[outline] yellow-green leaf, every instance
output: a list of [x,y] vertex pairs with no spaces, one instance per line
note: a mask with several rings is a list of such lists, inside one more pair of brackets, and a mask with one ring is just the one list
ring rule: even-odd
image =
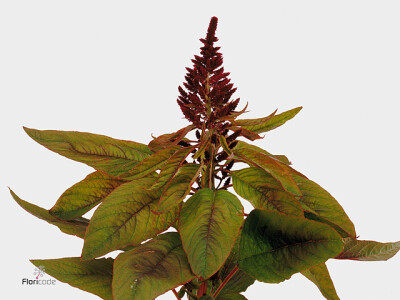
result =
[[385,261],[393,257],[400,249],[400,241],[391,243],[382,243],[374,241],[362,240],[357,240],[353,238],[343,238],[344,244],[344,248],[342,253],[335,258],[340,259],[346,259],[362,261]]
[[180,149],[173,154],[164,164],[156,181],[151,188],[154,189],[158,189],[162,187],[166,184],[175,176],[179,169],[184,163],[186,159],[189,155],[194,149],[194,147],[186,147]]
[[154,152],[160,151],[162,149],[170,147],[174,145],[177,145],[189,132],[195,128],[193,125],[189,125],[173,133],[165,134],[159,136],[153,139],[148,145],[150,149]]
[[35,266],[43,268],[46,273],[60,281],[68,284],[72,286],[96,295],[106,300],[112,300],[112,286],[113,264],[114,260],[112,258],[91,260],[89,261],[81,261],[79,257],[73,257],[69,258],[54,259],[40,260],[30,260]]
[[231,174],[235,191],[242,197],[247,200],[256,208],[262,208],[270,210],[276,210],[286,214],[292,215],[303,216],[303,210],[298,200],[292,195],[284,191],[278,181],[269,174],[263,170],[258,168],[246,168],[238,171],[232,171]]
[[[342,236],[348,236],[355,237],[356,234],[354,225],[345,212],[341,205],[324,189],[316,183],[306,178],[296,175],[292,176],[300,189],[303,196],[299,200],[305,210],[315,214],[319,217],[323,218],[330,222],[340,227]],[[324,221],[320,219],[314,219],[317,221]]]
[[140,143],[129,141],[114,139],[106,136],[82,132],[68,131],[42,130],[31,129],[23,127],[27,134],[33,139],[50,150],[73,160],[84,163],[100,171],[102,171],[114,176],[117,176],[126,172],[134,167],[139,162],[152,154],[151,150],[145,145]]
[[343,250],[343,241],[339,234],[333,229],[327,225],[300,217],[287,215],[274,211],[255,209],[247,217],[243,227],[239,253],[240,257],[239,262],[239,267],[257,280],[269,283],[278,283],[290,278],[294,274],[305,270],[322,263],[328,259],[337,256]]
[[253,119],[238,119],[232,122],[233,125],[240,126],[251,126],[260,125],[268,121],[276,115],[277,109],[275,111],[268,116],[263,118]]
[[65,191],[57,201],[55,205],[48,211],[53,215],[61,219],[75,219],[81,216],[98,204],[117,187],[126,182],[101,172],[97,171],[90,174],[84,179]]
[[182,239],[182,243],[193,271],[198,277],[208,278],[219,270],[229,255],[239,233],[240,227],[243,221],[243,208],[239,200],[236,196],[225,190],[213,190],[208,188],[204,188],[196,192],[183,206],[178,223],[178,229]]
[[156,213],[163,213],[170,210],[171,208],[176,207],[179,203],[183,201],[185,197],[189,194],[192,185],[199,175],[202,166],[197,164],[188,163],[180,167],[177,172],[174,176],[166,185],[162,193],[158,203]]
[[15,201],[25,210],[31,214],[51,224],[56,226],[63,232],[70,235],[74,235],[84,239],[86,229],[90,220],[81,217],[74,220],[61,220],[55,217],[49,213],[49,211],[40,207],[23,200],[16,195],[11,189],[10,192]]
[[82,258],[86,260],[101,256],[111,251],[122,248],[129,245],[137,245],[143,241],[153,237],[159,233],[169,228],[177,219],[179,212],[179,207],[175,207],[165,214],[161,215],[156,215],[151,212],[157,208],[160,192],[147,190],[155,180],[152,178],[142,178],[122,185],[112,192],[101,204],[95,212],[88,227],[86,235],[82,254]]
[[236,123],[243,124],[242,127],[248,130],[252,131],[256,133],[261,133],[269,131],[274,129],[282,125],[292,118],[297,115],[297,114],[303,107],[298,107],[282,113],[277,115],[274,115],[263,118],[255,119],[251,119],[237,120]]
[[248,144],[240,141],[237,145],[233,150],[235,158],[243,161],[250,165],[263,169],[270,174],[276,179],[278,180],[284,189],[286,191],[293,195],[298,196],[302,195],[300,190],[293,178],[291,174],[292,172],[290,167],[273,158],[270,156],[258,151],[252,147],[247,147]]
[[131,180],[135,179],[139,179],[157,170],[162,168],[165,163],[174,153],[181,148],[177,146],[172,146],[174,147],[166,148],[162,149],[141,161],[134,167],[126,173],[122,174],[120,177],[124,179],[128,179]]
[[183,250],[179,234],[174,232],[170,232],[161,235],[127,252],[120,254],[116,259],[114,265],[114,276],[112,285],[113,289],[114,300],[141,299],[153,299],[166,292],[195,278],[191,270],[185,253]]
[[205,152],[211,141],[211,137],[209,136],[205,139],[206,140],[202,142],[200,147],[197,151],[193,157],[193,159],[198,159],[199,157],[203,157],[205,156]]
[[315,284],[318,288],[324,297],[329,300],[341,300],[338,296],[331,278],[329,272],[325,263],[314,267],[307,270],[301,272],[304,276]]
[[254,151],[262,153],[271,157],[287,165],[289,165],[291,164],[289,160],[286,156],[282,155],[276,155],[272,154],[265,150],[257,146],[241,141],[239,141],[237,145],[235,147],[236,149],[245,148],[254,150]]
[[230,149],[225,137],[222,135],[219,136],[219,141],[224,151],[229,155],[232,153],[231,149]]

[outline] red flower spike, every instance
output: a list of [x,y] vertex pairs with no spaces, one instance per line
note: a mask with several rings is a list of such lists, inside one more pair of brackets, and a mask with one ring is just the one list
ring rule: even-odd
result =
[[219,40],[215,35],[218,23],[218,18],[212,17],[209,25],[206,37],[200,39],[203,45],[200,49],[200,55],[195,55],[192,60],[193,68],[186,68],[187,72],[183,86],[178,88],[179,94],[178,103],[186,119],[193,123],[198,128],[202,128],[202,122],[205,124],[207,129],[215,128],[220,133],[228,126],[226,120],[230,118],[222,119],[232,113],[238,104],[239,99],[230,102],[231,97],[236,90],[228,77],[230,73],[224,71],[223,65],[223,55],[219,52],[220,48],[213,45]]

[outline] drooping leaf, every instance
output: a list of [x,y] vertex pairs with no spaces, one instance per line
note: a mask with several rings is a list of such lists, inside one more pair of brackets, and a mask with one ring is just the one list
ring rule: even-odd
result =
[[84,179],[65,191],[50,210],[50,214],[62,219],[75,219],[83,215],[99,203],[116,188],[127,181],[121,180],[104,173],[97,171],[90,174]]
[[145,145],[140,143],[129,141],[114,139],[106,136],[82,132],[68,131],[42,130],[31,129],[24,127],[24,129],[29,136],[37,142],[50,150],[73,160],[84,163],[100,171],[102,171],[113,176],[117,176],[126,172],[134,167],[140,161],[152,154],[151,150]]
[[298,200],[292,195],[284,191],[278,181],[269,174],[263,170],[258,168],[246,168],[238,171],[232,171],[231,174],[235,191],[242,197],[247,200],[256,208],[261,208],[271,210],[276,210],[286,214],[299,216],[303,216],[303,210]]
[[[244,124],[242,127],[248,130],[252,131],[256,133],[261,133],[269,131],[274,129],[282,125],[292,118],[297,115],[297,114],[303,107],[298,107],[282,113],[277,115],[274,114],[271,118],[270,116],[264,118],[254,119],[237,120],[236,123]],[[246,125],[250,123],[252,125]]]
[[182,239],[182,243],[193,271],[197,276],[205,279],[216,273],[226,260],[238,236],[243,219],[243,208],[239,200],[236,196],[225,190],[214,190],[207,188],[203,188],[195,193],[183,206],[178,223],[178,228]]
[[114,265],[114,277],[113,282],[114,300],[139,299],[153,299],[166,292],[195,278],[191,270],[185,253],[183,250],[179,234],[174,232],[168,232],[157,237],[141,245],[130,251],[120,254],[116,259]]
[[240,252],[239,267],[247,273],[260,281],[271,283],[278,283],[290,278],[294,274],[305,270],[322,263],[328,259],[336,256],[343,250],[343,242],[339,234],[333,229],[330,226],[300,217],[287,215],[274,211],[255,209],[250,213],[245,222],[243,227],[240,245]]
[[142,178],[122,185],[112,192],[101,204],[95,212],[88,227],[86,235],[82,254],[82,258],[86,260],[101,256],[111,251],[122,248],[128,245],[137,245],[143,241],[150,238],[167,229],[175,222],[179,212],[179,207],[175,207],[165,214],[161,215],[155,215],[150,211],[156,209],[160,193],[159,191],[150,191],[146,189],[154,182],[154,178]]
[[164,148],[146,158],[140,162],[130,170],[119,177],[131,180],[135,179],[139,179],[149,174],[162,167],[165,163],[174,153],[180,149],[178,146],[172,146],[174,147]]
[[339,254],[336,258],[339,259],[345,259],[363,261],[385,261],[393,257],[400,249],[400,241],[391,243],[382,243],[374,241],[362,240],[357,240],[353,238],[343,238],[344,243],[344,247],[343,252]]
[[337,294],[333,283],[326,265],[324,262],[323,264],[313,267],[307,270],[301,272],[304,276],[315,284],[321,292],[324,297],[329,300],[340,300]]
[[160,151],[162,149],[170,147],[177,144],[184,139],[184,138],[189,132],[195,128],[193,125],[189,125],[173,133],[165,134],[159,136],[153,139],[148,145],[150,149],[154,152]]
[[[348,236],[355,237],[356,235],[354,225],[345,212],[341,205],[324,189],[316,183],[304,177],[293,175],[295,181],[300,189],[303,196],[299,200],[305,210],[310,212],[340,227],[342,236],[344,235],[343,230]],[[323,219],[314,219],[323,223]]]
[[247,147],[248,144],[240,141],[233,149],[233,153],[236,158],[245,162],[250,165],[263,169],[270,174],[276,179],[278,180],[284,189],[286,191],[296,196],[302,196],[299,188],[296,184],[291,174],[292,172],[290,167],[267,155],[261,152],[257,151],[251,147]]
[[173,207],[176,207],[179,203],[183,201],[185,197],[189,194],[192,185],[199,175],[202,166],[197,164],[188,163],[180,167],[177,172],[174,176],[166,185],[162,193],[157,206],[156,213],[163,213],[169,210]]
[[173,154],[164,164],[156,181],[151,188],[154,189],[158,189],[162,187],[170,181],[176,174],[180,168],[185,162],[186,159],[189,155],[194,149],[194,147],[186,147],[180,149]]
[[64,282],[72,286],[96,295],[106,300],[112,300],[112,286],[113,264],[114,260],[111,258],[103,259],[105,258],[86,261],[81,261],[79,257],[73,257],[69,258],[52,259],[42,260],[30,260],[36,267],[44,267],[45,272],[51,276],[62,282]]
[[74,235],[84,239],[86,229],[90,220],[81,217],[74,220],[61,220],[51,215],[48,210],[42,208],[21,199],[10,189],[10,192],[15,201],[25,210],[31,214],[51,224],[56,226],[63,232],[70,235]]

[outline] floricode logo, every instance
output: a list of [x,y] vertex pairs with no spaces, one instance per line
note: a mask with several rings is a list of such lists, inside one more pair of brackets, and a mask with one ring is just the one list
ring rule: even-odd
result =
[[43,277],[44,273],[45,275],[45,270],[44,266],[40,266],[37,268],[35,268],[34,275],[38,275],[36,277],[37,280],[38,278],[40,277],[38,276]]
[[31,279],[25,278],[22,279],[22,285],[55,285],[56,281],[57,280],[51,279],[44,280],[46,279],[39,280],[39,277],[43,277],[46,274],[44,266],[39,266],[39,267],[34,269],[33,275],[35,276],[35,279]]

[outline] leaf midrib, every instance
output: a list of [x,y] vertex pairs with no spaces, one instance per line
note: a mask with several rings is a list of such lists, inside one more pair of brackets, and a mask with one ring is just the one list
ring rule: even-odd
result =
[[313,240],[302,242],[295,243],[293,244],[287,245],[273,249],[270,251],[265,251],[260,253],[254,254],[252,254],[252,255],[242,259],[242,260],[246,260],[251,258],[255,256],[270,254],[274,252],[284,250],[282,249],[294,247],[300,245],[318,242],[316,243],[323,242],[338,242],[338,240],[334,239],[325,239],[327,240],[321,239],[323,240]]

